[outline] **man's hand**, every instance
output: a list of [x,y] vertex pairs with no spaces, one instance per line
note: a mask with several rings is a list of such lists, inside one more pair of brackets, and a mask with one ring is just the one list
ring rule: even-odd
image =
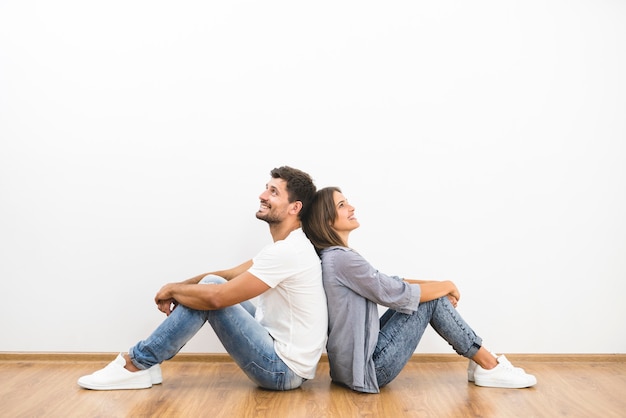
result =
[[172,292],[171,292],[173,284],[165,284],[157,293],[155,297],[155,302],[159,310],[169,316],[174,309],[178,306],[178,302],[172,297]]

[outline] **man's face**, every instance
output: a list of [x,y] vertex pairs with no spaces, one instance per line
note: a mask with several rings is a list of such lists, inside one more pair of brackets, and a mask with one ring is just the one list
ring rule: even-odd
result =
[[278,223],[284,220],[292,204],[289,203],[288,198],[288,193],[286,189],[286,181],[279,178],[271,178],[269,182],[266,185],[265,191],[259,196],[260,202],[260,207],[256,214],[256,217],[269,223],[269,224]]

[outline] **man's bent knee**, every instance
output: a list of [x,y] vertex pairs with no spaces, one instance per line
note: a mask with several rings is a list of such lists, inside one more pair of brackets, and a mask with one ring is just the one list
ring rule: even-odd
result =
[[225,279],[219,276],[211,274],[205,276],[200,280],[199,284],[219,284],[224,283],[227,281]]

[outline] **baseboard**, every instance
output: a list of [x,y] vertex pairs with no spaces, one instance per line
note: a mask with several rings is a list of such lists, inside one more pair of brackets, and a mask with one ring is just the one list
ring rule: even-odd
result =
[[[98,353],[86,352],[0,352],[0,361],[43,361],[102,362],[109,361],[117,355],[117,353],[105,352]],[[506,353],[507,358],[515,362],[622,362],[626,362],[626,354],[622,353],[607,354],[593,353],[567,354],[551,353],[542,354],[534,353],[522,353],[512,354]],[[227,353],[180,353],[169,361],[184,362],[232,362],[232,358]],[[431,354],[423,353],[413,354],[411,361],[422,362],[463,362],[464,358],[453,353],[435,353]],[[320,362],[328,362],[327,355],[323,354]]]

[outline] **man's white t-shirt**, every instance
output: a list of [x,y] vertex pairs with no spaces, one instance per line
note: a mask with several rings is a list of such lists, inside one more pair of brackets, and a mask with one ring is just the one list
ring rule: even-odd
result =
[[326,298],[323,287],[320,259],[303,231],[299,228],[291,233],[283,240],[275,242],[264,248],[253,260],[253,265],[248,271],[271,287],[259,296],[255,317],[260,324],[267,329],[274,340],[274,347],[279,357],[296,373],[303,378],[310,379],[314,378],[317,365],[323,351],[327,337],[328,321]]

